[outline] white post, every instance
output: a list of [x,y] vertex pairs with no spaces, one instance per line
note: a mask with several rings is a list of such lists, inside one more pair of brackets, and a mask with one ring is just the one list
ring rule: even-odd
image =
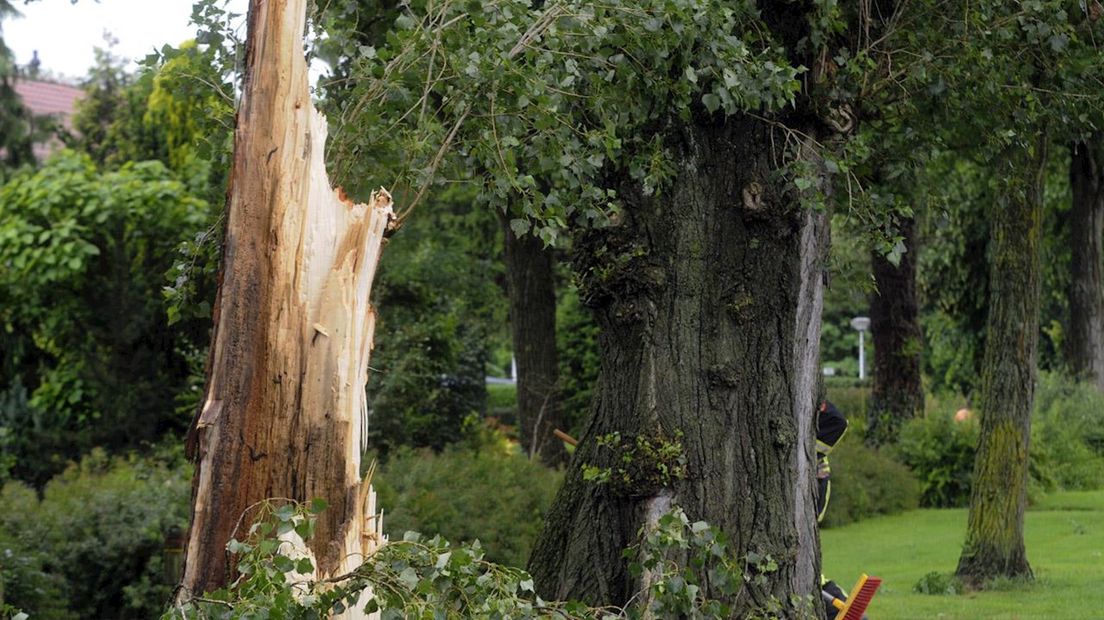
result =
[[864,337],[865,331],[870,327],[871,321],[868,317],[856,317],[851,320],[851,326],[859,332],[859,380],[865,380],[865,364]]
[[861,380],[865,379],[865,370],[864,331],[859,331],[859,379]]

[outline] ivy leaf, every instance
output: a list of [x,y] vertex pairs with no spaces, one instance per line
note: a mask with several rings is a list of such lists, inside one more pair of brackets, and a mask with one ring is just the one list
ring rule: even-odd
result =
[[707,93],[702,96],[702,103],[710,113],[714,112],[720,108],[721,102],[719,96],[713,93]]

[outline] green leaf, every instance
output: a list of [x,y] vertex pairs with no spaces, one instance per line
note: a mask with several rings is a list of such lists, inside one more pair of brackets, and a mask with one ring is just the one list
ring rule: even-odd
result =
[[295,507],[290,504],[284,504],[275,510],[273,514],[280,521],[290,521],[295,514]]
[[713,93],[707,93],[702,96],[702,103],[710,113],[714,112],[720,108],[721,102],[719,96]]

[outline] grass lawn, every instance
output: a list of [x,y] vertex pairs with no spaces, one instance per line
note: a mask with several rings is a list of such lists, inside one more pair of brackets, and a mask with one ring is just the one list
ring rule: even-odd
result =
[[868,612],[872,619],[944,619],[948,620],[1013,619],[1079,620],[1104,618],[1104,491],[1084,492],[1055,493],[1028,510],[1025,529],[1028,558],[1038,580],[1030,584],[1006,583],[990,590],[960,595],[932,595],[913,593],[913,586],[928,572],[950,573],[955,570],[965,533],[967,514],[966,509],[918,510],[890,517],[878,518],[822,532],[824,574],[849,589],[861,571],[885,579]]

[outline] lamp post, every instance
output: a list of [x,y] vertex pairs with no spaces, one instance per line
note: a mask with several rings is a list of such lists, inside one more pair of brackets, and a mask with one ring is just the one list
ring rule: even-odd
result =
[[851,320],[851,326],[859,332],[859,380],[865,379],[865,363],[864,336],[865,332],[870,326],[871,320],[867,317],[856,317]]

